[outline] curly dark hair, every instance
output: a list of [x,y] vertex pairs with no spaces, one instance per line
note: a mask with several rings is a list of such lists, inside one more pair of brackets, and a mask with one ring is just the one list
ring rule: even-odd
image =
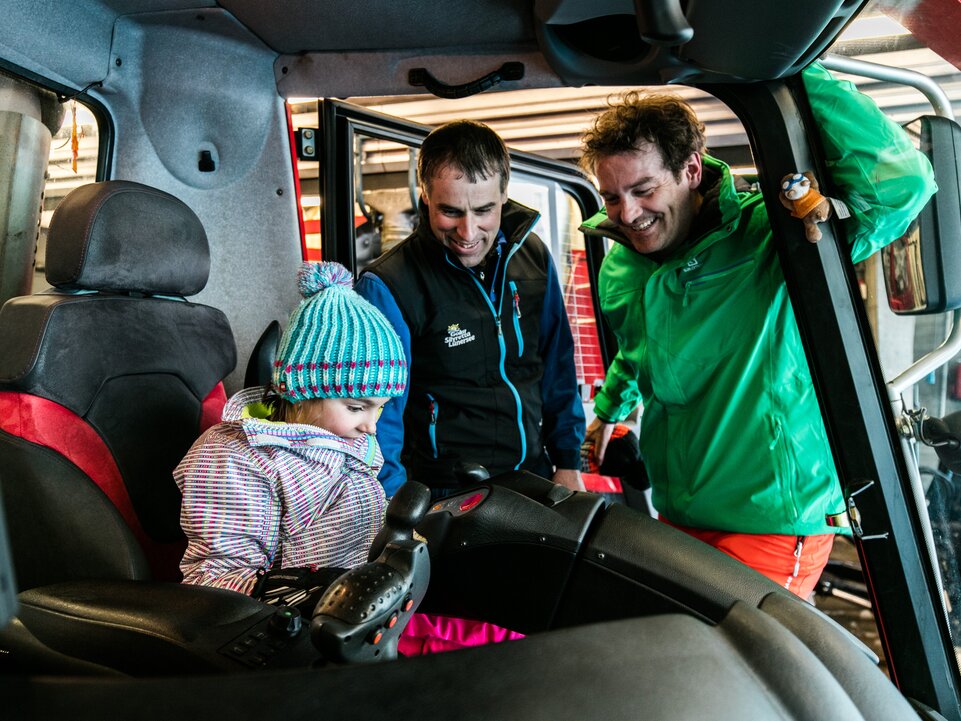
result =
[[593,125],[582,138],[581,167],[593,174],[597,162],[600,158],[641,149],[647,143],[654,145],[660,152],[665,167],[678,179],[687,160],[693,153],[706,153],[705,127],[698,119],[691,106],[676,95],[630,91],[608,100],[608,109],[595,118]]
[[418,160],[418,179],[423,186],[428,187],[431,179],[444,167],[451,166],[464,172],[471,183],[492,177],[496,173],[500,173],[500,191],[506,191],[510,175],[510,158],[503,140],[486,124],[468,120],[456,120],[437,127],[425,138],[420,150]]

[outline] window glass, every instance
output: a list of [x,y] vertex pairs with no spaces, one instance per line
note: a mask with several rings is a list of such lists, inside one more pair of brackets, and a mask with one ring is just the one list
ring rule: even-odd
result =
[[416,172],[416,149],[401,143],[355,133],[354,142],[355,177],[359,179],[354,188],[354,235],[355,254],[358,273],[377,257],[390,249],[409,235],[416,223],[416,191],[413,184]]
[[[580,205],[562,183],[531,173],[513,171],[508,191],[511,198],[540,212],[541,216],[533,231],[547,244],[555,262],[575,341],[576,368],[586,405],[591,406],[592,390],[601,384],[604,372],[587,268],[584,240],[578,228],[584,219]],[[374,259],[407,237],[417,224],[416,148],[401,142],[359,132],[352,134],[354,166],[353,209],[355,270],[358,274]],[[306,235],[306,258],[318,261],[321,253],[320,220],[319,163],[314,160],[298,162],[302,209]],[[290,105],[293,128],[318,126],[317,105],[312,101]]]
[[[877,253],[855,267],[861,294],[876,346],[884,380],[890,382],[944,342],[951,331],[953,314],[917,315],[896,315],[889,306],[881,254]],[[923,506],[916,511],[927,516],[920,528],[929,525],[941,580],[950,629],[956,646],[961,635],[961,568],[958,561],[959,541],[961,537],[961,494],[950,470],[940,464],[934,447],[910,439],[909,464],[918,475]],[[901,395],[906,409],[939,418],[961,410],[961,355],[924,374],[920,381],[902,391]],[[918,72],[934,80],[956,108],[961,106],[961,71],[928,47],[900,43],[906,49],[886,52],[876,60],[886,65]],[[934,113],[931,103],[920,90],[882,80],[838,73],[871,97],[896,122],[907,124],[922,115]],[[878,48],[881,42],[891,45],[902,39],[912,39],[907,30],[896,23],[892,15],[870,10],[861,17],[880,23],[887,35],[882,39],[842,40],[833,50],[838,53],[855,42]]]
[[97,164],[99,153],[100,134],[95,116],[87,107],[76,101],[69,101],[66,106],[62,125],[52,139],[45,184],[33,286],[34,293],[49,286],[45,279],[45,255],[47,231],[53,212],[67,193],[80,186],[96,181]]

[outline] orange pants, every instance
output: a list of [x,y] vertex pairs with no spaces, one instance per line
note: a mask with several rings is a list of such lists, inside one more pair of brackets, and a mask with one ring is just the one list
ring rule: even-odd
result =
[[716,531],[679,526],[661,517],[660,520],[714,547],[758,572],[804,599],[808,599],[829,559],[835,534],[812,535],[804,537],[774,534],[752,534]]

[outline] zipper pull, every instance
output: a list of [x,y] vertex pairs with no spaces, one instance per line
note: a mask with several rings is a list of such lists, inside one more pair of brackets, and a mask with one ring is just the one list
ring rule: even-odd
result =
[[497,330],[498,337],[502,337],[503,336],[501,320],[500,316],[498,315],[495,319]]
[[682,307],[687,307],[689,303],[689,294],[692,283],[688,281],[685,285],[685,290],[682,299]]
[[436,405],[435,400],[431,399],[429,407],[430,419],[430,424],[436,424]]
[[513,302],[515,310],[516,318],[521,318],[520,302],[518,290],[514,287],[513,294]]
[[804,537],[798,536],[796,547],[794,552],[795,560],[796,558],[793,573],[794,578],[797,578],[800,570],[800,558],[803,546]]

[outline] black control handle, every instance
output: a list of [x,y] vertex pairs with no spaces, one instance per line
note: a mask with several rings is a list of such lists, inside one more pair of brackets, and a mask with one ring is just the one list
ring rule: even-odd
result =
[[486,467],[481,464],[463,461],[458,461],[454,467],[454,474],[458,481],[463,486],[471,486],[483,483],[490,478],[490,474]]
[[413,481],[408,481],[398,489],[388,505],[385,517],[385,524],[374,539],[367,560],[374,561],[390,543],[396,543],[410,539],[413,528],[421,522],[431,505],[430,489],[423,484]]

